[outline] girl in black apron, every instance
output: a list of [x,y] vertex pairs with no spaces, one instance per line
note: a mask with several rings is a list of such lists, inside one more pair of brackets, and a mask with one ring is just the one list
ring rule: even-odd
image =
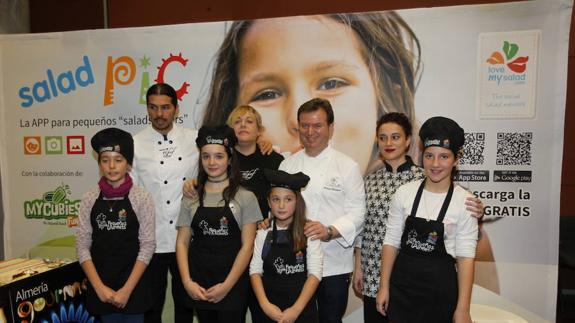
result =
[[144,313],[151,307],[151,292],[145,270],[155,249],[153,203],[150,195],[143,188],[133,186],[131,178],[127,173],[133,160],[133,140],[130,134],[119,129],[109,128],[96,133],[91,141],[92,147],[98,154],[98,163],[103,176],[99,183],[99,188],[86,193],[82,201],[77,238],[77,250],[81,265],[90,282],[87,292],[87,307],[91,314],[100,315],[102,322],[144,322]]
[[178,231],[176,246],[176,255],[183,284],[189,296],[187,303],[195,308],[200,322],[204,323],[221,322],[243,322],[249,284],[246,269],[252,254],[256,228],[255,222],[262,217],[254,194],[239,187],[240,178],[233,151],[236,140],[233,130],[225,125],[221,127],[203,127],[199,130],[196,142],[200,151],[200,168],[198,176],[198,190],[199,201],[192,202],[185,198],[177,225]]
[[268,201],[272,217],[271,229],[259,231],[250,268],[250,277],[253,288],[260,305],[267,317],[267,322],[304,322],[309,323],[318,322],[318,311],[314,295],[321,279],[322,267],[322,250],[319,240],[312,241],[307,239],[304,234],[305,214],[305,203],[299,191],[309,182],[309,177],[301,172],[292,175],[285,172],[265,169],[265,174],[272,187],[268,197]]
[[398,323],[439,322],[472,323],[469,311],[473,277],[475,251],[477,236],[477,219],[470,217],[465,208],[465,199],[469,193],[453,184],[452,177],[458,160],[457,156],[464,143],[464,131],[451,119],[440,117],[434,117],[425,122],[422,126],[419,134],[424,147],[423,156],[423,164],[426,174],[426,179],[406,184],[399,188],[390,207],[388,227],[383,249],[383,264],[380,287],[376,300],[378,310],[388,315],[390,322]]

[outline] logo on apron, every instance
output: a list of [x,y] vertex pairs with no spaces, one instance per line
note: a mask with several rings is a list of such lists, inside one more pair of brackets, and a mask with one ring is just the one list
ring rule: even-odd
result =
[[[215,236],[228,236],[229,234],[228,226],[228,222],[226,218],[224,216],[220,221],[220,227],[217,229],[209,227],[209,223],[204,220],[200,221],[199,226],[201,229],[202,227],[202,232],[204,235]],[[225,220],[224,224],[222,221],[224,221]]]
[[430,233],[426,242],[422,242],[417,239],[417,233],[413,228],[408,234],[408,239],[407,237],[406,245],[410,246],[413,250],[414,249],[425,252],[431,252],[435,249],[435,245],[437,240],[437,233],[435,232]]
[[305,271],[305,267],[304,264],[298,264],[294,265],[284,264],[284,259],[280,257],[277,257],[273,263],[277,273],[279,274],[283,274],[287,275],[301,273]]
[[126,230],[127,228],[127,223],[125,220],[123,221],[120,220],[115,222],[114,221],[110,221],[106,219],[106,215],[102,213],[101,213],[97,215],[96,219],[97,225],[99,230],[105,230],[109,231],[118,230]]

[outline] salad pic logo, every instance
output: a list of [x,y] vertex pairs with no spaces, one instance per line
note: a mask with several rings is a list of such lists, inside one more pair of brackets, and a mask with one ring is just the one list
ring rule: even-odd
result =
[[61,184],[52,191],[45,192],[42,196],[42,198],[29,201],[24,201],[24,214],[27,219],[57,220],[66,219],[67,221],[61,224],[66,224],[69,226],[74,226],[77,221],[75,221],[78,215],[80,203],[80,199],[74,200],[70,200],[71,192],[69,185],[65,184]]
[[505,40],[502,48],[502,52],[498,51],[493,52],[489,58],[485,62],[491,66],[488,66],[488,81],[493,81],[500,85],[501,82],[510,81],[521,83],[525,81],[527,67],[527,63],[529,60],[529,56],[517,56],[520,47],[516,44]]

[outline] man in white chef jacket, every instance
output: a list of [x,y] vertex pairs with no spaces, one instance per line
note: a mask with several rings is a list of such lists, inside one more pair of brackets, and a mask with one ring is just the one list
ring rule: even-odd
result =
[[329,146],[329,142],[334,130],[334,116],[331,104],[327,100],[316,98],[305,103],[298,109],[298,130],[301,143],[304,149],[284,160],[278,168],[290,173],[303,172],[312,179],[302,192],[307,208],[308,222],[305,227],[306,236],[323,241],[322,246],[324,254],[323,277],[316,294],[318,302],[320,322],[341,322],[347,306],[350,275],[353,270],[353,252],[354,241],[362,229],[365,210],[365,195],[363,179],[359,166],[354,160]]
[[168,270],[172,277],[172,294],[174,301],[174,321],[178,323],[182,322],[189,323],[193,321],[193,310],[185,307],[183,300],[188,296],[182,284],[177,265],[175,253],[175,244],[177,233],[175,225],[179,213],[182,196],[182,188],[185,181],[195,177],[197,172],[198,152],[195,143],[197,131],[179,127],[174,122],[179,110],[176,91],[169,85],[159,83],[149,88],[146,95],[147,109],[151,124],[143,130],[134,136],[135,155],[131,174],[137,184],[145,187],[152,194],[155,204],[156,226],[156,251],[147,269],[152,281],[154,302],[153,309],[145,314],[145,323],[152,323],[161,322],[162,311],[164,306],[167,283]]

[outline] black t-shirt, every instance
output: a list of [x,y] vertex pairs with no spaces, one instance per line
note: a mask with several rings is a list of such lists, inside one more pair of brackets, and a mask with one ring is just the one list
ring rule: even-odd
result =
[[270,169],[277,170],[284,157],[274,151],[269,155],[262,155],[261,151],[257,147],[256,150],[253,154],[246,156],[236,150],[240,170],[242,177],[242,186],[254,193],[256,196],[264,218],[268,217],[269,207],[267,201],[267,195],[270,187],[264,175],[263,169]]

